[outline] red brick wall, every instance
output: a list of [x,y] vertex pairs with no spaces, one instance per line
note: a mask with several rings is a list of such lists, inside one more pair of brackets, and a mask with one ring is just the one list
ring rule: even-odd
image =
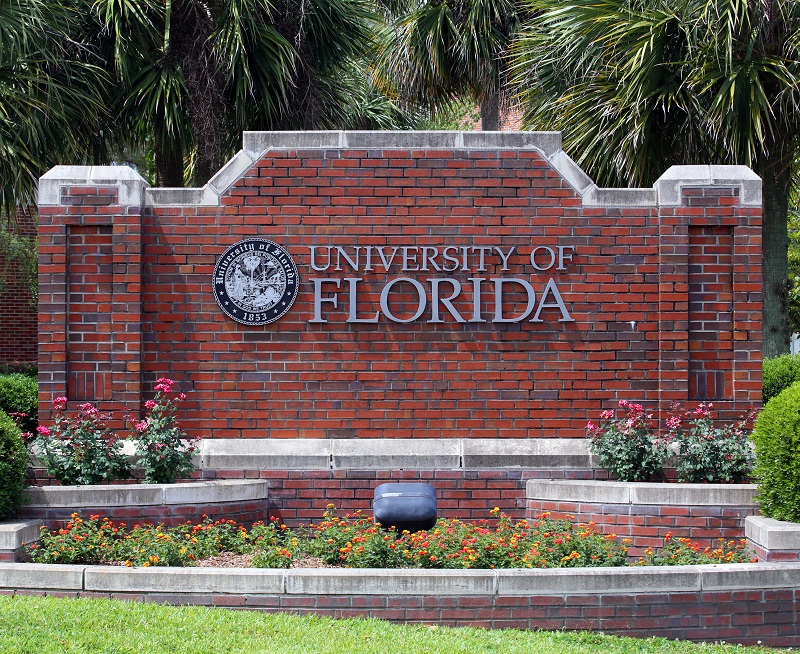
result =
[[[247,608],[264,611],[327,616],[335,618],[369,617],[401,623],[414,623],[491,628],[598,631],[605,633],[637,637],[658,637],[706,642],[718,641],[778,647],[798,647],[800,640],[796,616],[800,606],[800,591],[792,589],[756,589],[751,590],[630,594],[613,593],[576,595],[493,596],[467,595],[293,595],[156,592],[116,592],[112,593],[49,591],[44,594],[62,597],[90,597],[173,604]],[[43,594],[40,590],[0,591],[4,594]]]
[[[32,303],[31,293],[27,285],[12,266],[9,270],[9,278],[6,285],[0,289],[0,344],[0,366],[6,365],[35,364],[37,360],[37,336],[38,318],[36,308]],[[35,213],[19,210],[15,222],[9,227],[24,236],[35,237],[37,230]],[[6,262],[0,252],[0,271],[5,269]]]
[[[66,359],[73,379],[76,341],[64,346],[65,225],[111,225],[112,276],[97,278],[113,286],[111,350],[95,354],[95,369],[108,368],[110,394],[104,408],[139,411],[139,381],[148,392],[158,376],[170,375],[189,396],[181,422],[190,433],[225,438],[258,437],[286,438],[475,437],[494,438],[583,437],[586,422],[624,398],[663,412],[671,400],[691,400],[690,367],[690,307],[690,231],[722,228],[732,235],[733,299],[713,309],[734,318],[731,381],[719,406],[729,415],[760,401],[760,209],[740,207],[736,188],[687,189],[680,207],[634,206],[589,207],[538,150],[316,149],[270,151],[221,198],[221,206],[154,206],[139,212],[116,204],[110,188],[79,186],[62,189],[62,205],[42,207],[43,286],[42,341],[42,401],[67,391]],[[309,269],[309,246],[516,246],[505,272],[498,257],[488,257],[486,270],[440,274],[341,270],[330,277],[359,277],[358,316],[372,316],[386,281],[402,276],[416,277],[428,290],[428,307],[420,320],[405,325],[381,318],[377,324],[348,323],[347,282],[342,282],[337,308],[324,305],[325,323],[313,323],[312,278],[329,276]],[[223,316],[213,297],[211,277],[215,262],[225,248],[251,235],[273,240],[292,252],[302,281],[294,308],[278,322],[259,327],[242,326]],[[544,309],[542,322],[457,322],[441,307],[444,323],[431,323],[429,277],[453,277],[464,286],[453,306],[468,319],[472,314],[472,278],[515,277],[530,281],[538,296],[553,277],[575,322],[559,322],[559,309]],[[528,256],[535,246],[576,248],[564,270],[536,271]],[[400,283],[392,294],[391,312],[408,317],[418,297],[409,283]],[[507,292],[503,310],[507,316],[525,307],[520,297]],[[483,317],[492,317],[490,281],[484,282]],[[87,330],[70,315],[70,339]]]
[[632,540],[629,550],[629,557],[641,557],[647,548],[658,550],[663,547],[666,535],[671,533],[675,538],[689,538],[702,548],[717,546],[720,538],[739,540],[744,538],[744,522],[746,517],[756,512],[755,507],[716,506],[695,507],[660,505],[598,504],[536,500],[527,500],[528,517],[533,518],[548,511],[554,519],[563,519],[571,515],[579,522],[586,523],[593,522],[604,533]]

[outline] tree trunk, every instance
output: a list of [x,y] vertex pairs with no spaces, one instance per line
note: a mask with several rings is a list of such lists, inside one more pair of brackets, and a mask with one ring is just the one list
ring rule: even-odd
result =
[[156,185],[160,187],[184,187],[184,171],[183,150],[178,137],[170,141],[156,128],[155,139],[155,149]]
[[480,103],[481,127],[481,131],[498,131],[500,128],[500,93],[495,91],[491,96]]
[[759,158],[759,173],[762,178],[763,217],[762,236],[763,270],[763,355],[765,359],[789,352],[788,287],[788,199],[791,176],[789,149],[778,144],[771,148],[769,154]]

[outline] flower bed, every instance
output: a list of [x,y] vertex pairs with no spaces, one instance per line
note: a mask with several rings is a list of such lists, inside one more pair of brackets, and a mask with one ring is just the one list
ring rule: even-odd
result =
[[[70,563],[98,564],[120,562],[128,566],[192,566],[201,560],[224,553],[251,554],[254,567],[289,568],[296,557],[305,560],[310,555],[324,564],[355,568],[491,569],[520,568],[610,567],[627,565],[628,541],[600,533],[592,526],[577,523],[573,520],[554,520],[548,514],[531,521],[523,520],[514,522],[496,509],[492,511],[496,524],[490,525],[486,520],[475,523],[440,518],[432,529],[413,533],[385,530],[361,513],[340,518],[331,507],[319,524],[292,530],[276,521],[254,524],[250,530],[230,520],[205,520],[198,524],[185,523],[172,528],[161,525],[129,525],[95,515],[85,519],[75,513],[64,527],[54,531],[43,529],[40,542],[31,545],[28,550],[34,562],[57,564]],[[752,558],[743,541],[720,541],[715,549],[702,549],[687,539],[671,539],[668,535],[662,555],[650,551],[636,563],[640,565],[666,565],[749,562]]]

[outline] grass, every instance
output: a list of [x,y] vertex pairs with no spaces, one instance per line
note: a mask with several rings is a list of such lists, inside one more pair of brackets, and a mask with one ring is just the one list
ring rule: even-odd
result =
[[478,652],[495,652],[505,654],[682,654],[764,653],[778,650],[714,644],[698,644],[655,638],[641,639],[621,638],[592,633],[543,632],[397,625],[372,619],[335,620],[323,618],[196,607],[174,607],[99,599],[61,599],[49,597],[0,596],[0,653],[7,654],[127,653],[214,654],[274,652],[284,654],[340,654],[362,652],[396,654],[474,654]]

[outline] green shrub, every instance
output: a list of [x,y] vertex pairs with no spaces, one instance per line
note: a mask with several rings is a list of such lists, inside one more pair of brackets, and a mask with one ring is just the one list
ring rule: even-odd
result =
[[762,377],[763,403],[765,404],[774,397],[797,381],[800,381],[800,354],[786,354],[780,356],[764,360]]
[[756,462],[754,473],[759,483],[758,500],[763,514],[774,519],[796,522],[800,521],[800,382],[797,382],[770,400],[757,419],[753,433],[753,438],[756,450]]
[[[0,409],[12,417],[21,416],[20,425],[23,431],[34,432],[38,423],[38,384],[36,378],[20,373],[0,375]],[[19,415],[24,413],[24,417]]]
[[22,500],[22,492],[24,487],[28,461],[27,451],[19,428],[4,412],[0,411],[0,519],[5,519],[13,517]]

